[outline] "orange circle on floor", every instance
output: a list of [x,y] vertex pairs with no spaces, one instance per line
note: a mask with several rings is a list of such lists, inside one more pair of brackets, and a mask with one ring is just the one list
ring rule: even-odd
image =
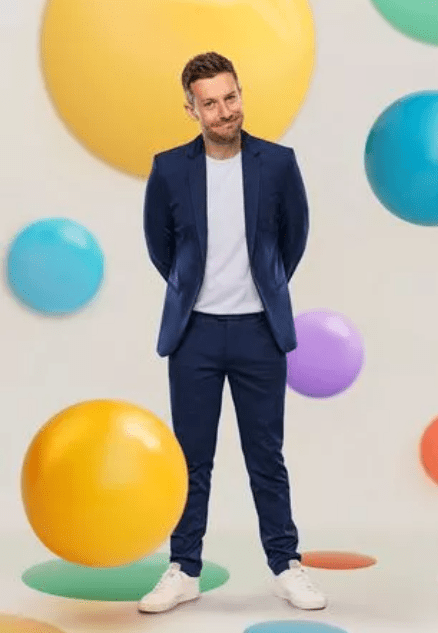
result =
[[60,629],[51,625],[38,621],[21,617],[21,616],[0,613],[0,633],[64,633]]
[[374,565],[378,560],[370,556],[352,552],[332,551],[309,551],[302,554],[302,558],[301,562],[303,566],[330,569],[355,569],[367,567]]

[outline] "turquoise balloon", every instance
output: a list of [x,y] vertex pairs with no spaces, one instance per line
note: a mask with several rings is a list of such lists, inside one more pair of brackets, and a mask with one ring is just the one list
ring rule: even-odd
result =
[[372,2],[382,16],[393,26],[398,30],[409,37],[426,43],[435,45],[438,44],[438,3],[434,0],[372,0]]
[[91,233],[80,224],[65,218],[51,218],[37,221],[29,225],[19,233],[11,243],[7,257],[7,279],[9,286],[16,297],[25,304],[37,311],[52,314],[64,314],[77,310],[91,300],[97,291],[103,279],[104,258],[98,243]]
[[347,633],[344,629],[320,622],[314,622],[306,620],[288,620],[284,621],[268,621],[253,625],[245,629],[244,633]]
[[365,149],[365,171],[372,190],[380,201],[391,213],[408,222],[419,225],[430,226],[438,226],[438,91],[424,91],[411,94],[396,101],[378,117],[369,134]]

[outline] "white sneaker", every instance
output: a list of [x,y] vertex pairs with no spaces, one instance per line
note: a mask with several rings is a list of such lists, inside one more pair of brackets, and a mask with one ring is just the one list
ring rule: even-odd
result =
[[169,567],[163,575],[153,590],[144,596],[138,603],[138,610],[144,612],[159,612],[168,610],[180,603],[196,599],[200,597],[199,582],[199,577],[191,577],[182,571],[179,563],[171,563]]
[[327,604],[327,599],[317,587],[312,582],[308,576],[307,571],[301,564],[299,560],[294,559],[289,561],[289,569],[274,577],[275,588],[274,591],[277,596],[287,600],[294,606],[303,609],[323,609]]

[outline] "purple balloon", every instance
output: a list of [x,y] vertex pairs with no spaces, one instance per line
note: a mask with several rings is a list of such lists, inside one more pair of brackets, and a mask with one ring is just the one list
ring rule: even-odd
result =
[[333,396],[347,389],[354,382],[361,370],[364,359],[364,353],[361,335],[355,326],[342,314],[327,310],[320,310],[303,313],[294,319],[297,338],[297,348],[287,354],[287,383],[290,388],[303,395],[319,398]]

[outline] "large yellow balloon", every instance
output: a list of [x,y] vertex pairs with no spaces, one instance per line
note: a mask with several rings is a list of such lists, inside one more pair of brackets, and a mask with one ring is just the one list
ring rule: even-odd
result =
[[95,155],[118,169],[140,177],[149,176],[153,154],[187,142],[200,133],[199,124],[190,119],[183,107],[185,97],[181,83],[181,73],[187,61],[198,54],[214,50],[232,60],[243,88],[244,126],[251,134],[275,141],[287,130],[300,108],[307,93],[314,62],[314,26],[308,0],[254,0],[250,2],[229,0],[49,0],[44,15],[41,44],[43,71],[49,93],[59,114],[73,134]]
[[87,566],[112,567],[130,563],[146,556],[163,543],[176,526],[182,515],[188,494],[188,475],[186,461],[181,448],[172,431],[153,413],[127,402],[108,400],[95,400],[77,404],[58,413],[45,424],[30,444],[23,463],[21,478],[22,497],[27,517],[35,533],[47,548],[65,560]]

